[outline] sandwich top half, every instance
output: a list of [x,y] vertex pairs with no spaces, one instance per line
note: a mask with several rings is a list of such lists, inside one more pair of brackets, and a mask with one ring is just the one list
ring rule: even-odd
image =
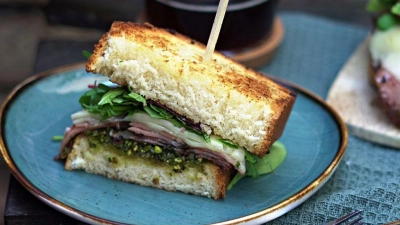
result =
[[219,53],[214,53],[212,60],[207,63],[203,63],[203,57],[205,53],[205,46],[187,37],[170,30],[157,28],[149,24],[137,24],[129,22],[114,22],[109,31],[102,36],[86,66],[86,71],[108,76],[111,81],[123,86],[127,86],[134,92],[142,96],[146,99],[164,107],[183,117],[191,123],[199,125],[204,132],[230,141],[261,158],[281,135],[295,101],[295,94],[291,91],[259,73],[253,70],[235,62]]

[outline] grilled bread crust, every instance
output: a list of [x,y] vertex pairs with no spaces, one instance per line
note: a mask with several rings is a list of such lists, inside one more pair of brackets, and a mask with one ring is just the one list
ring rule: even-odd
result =
[[215,52],[211,61],[207,63],[202,63],[205,52],[204,45],[174,31],[158,28],[146,23],[142,25],[129,22],[114,22],[108,32],[104,34],[96,45],[93,53],[86,66],[86,71],[109,76],[110,80],[121,85],[129,85],[133,91],[149,99],[156,101],[194,122],[209,126],[215,134],[232,141],[245,148],[250,152],[261,157],[267,152],[272,143],[280,137],[290,113],[296,97],[293,92],[259,73],[238,63],[219,53]]
[[226,194],[226,189],[235,171],[233,168],[229,169],[224,169],[214,164],[207,162],[191,167],[187,168],[181,172],[174,172],[173,167],[161,162],[156,162],[136,156],[129,156],[120,152],[110,145],[96,145],[96,147],[91,146],[85,134],[80,134],[75,138],[71,152],[68,154],[65,165],[65,169],[70,170],[83,170],[89,173],[102,175],[114,179],[137,184],[144,186],[148,186],[169,191],[176,191],[218,199],[224,198]]

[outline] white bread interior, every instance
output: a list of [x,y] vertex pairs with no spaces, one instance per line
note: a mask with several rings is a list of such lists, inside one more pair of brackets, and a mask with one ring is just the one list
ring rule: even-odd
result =
[[224,198],[226,193],[226,189],[235,170],[225,170],[211,163],[203,163],[200,165],[187,168],[181,172],[174,172],[172,167],[164,163],[155,163],[150,160],[135,156],[128,156],[117,150],[111,145],[96,145],[96,148],[90,147],[88,138],[84,134],[80,134],[75,138],[72,150],[68,155],[65,165],[65,169],[70,170],[83,170],[88,173],[99,174],[114,179],[138,184],[144,186],[149,186],[170,191],[176,191],[218,199]]
[[206,64],[202,63],[205,52],[205,46],[185,36],[168,30],[157,28],[149,24],[144,25],[125,22],[114,22],[109,32],[102,36],[86,66],[88,72],[98,73],[110,77],[111,81],[124,85],[129,85],[133,91],[142,95],[147,99],[152,99],[164,105],[178,113],[196,122],[210,126],[215,134],[232,141],[261,157],[265,154],[272,143],[280,137],[295,100],[295,95],[289,90],[257,72],[235,62],[221,54],[215,53],[212,60]]

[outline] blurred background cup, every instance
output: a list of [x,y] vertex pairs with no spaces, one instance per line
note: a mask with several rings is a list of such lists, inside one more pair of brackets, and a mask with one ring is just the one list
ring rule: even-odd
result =
[[[224,19],[216,46],[216,50],[223,51],[227,50],[234,51],[259,45],[264,40],[268,39],[273,26],[278,0],[230,0]],[[219,0],[146,0],[146,9],[145,16],[147,21],[156,26],[160,27],[173,29],[194,39],[205,44],[207,44],[214,20],[219,2]]]

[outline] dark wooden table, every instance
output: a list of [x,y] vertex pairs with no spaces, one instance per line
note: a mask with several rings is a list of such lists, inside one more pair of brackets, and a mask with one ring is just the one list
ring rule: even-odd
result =
[[[32,224],[85,224],[76,220],[50,207],[43,203],[26,190],[16,179],[11,176],[9,186],[7,200],[5,208],[4,217],[5,224],[9,225]],[[304,12],[366,26],[370,25],[369,17],[365,11],[364,7],[366,0],[354,0],[350,1],[342,0],[338,1],[320,0],[285,0],[280,2],[279,11],[295,11]],[[39,44],[37,49],[36,61],[33,74],[49,69],[68,64],[77,62],[81,62],[85,60],[81,53],[82,50],[89,50],[93,49],[94,42],[88,42],[65,40],[42,40]],[[62,15],[62,11],[51,11],[51,8],[46,10],[50,13],[54,13],[53,18],[58,12],[61,19]],[[52,1],[54,7],[59,7],[60,1]],[[74,21],[65,20],[64,23],[71,23],[72,26]],[[142,1],[137,1],[139,7],[143,6]],[[89,10],[96,10],[96,5]],[[141,9],[134,8],[137,13]],[[108,22],[101,19],[101,23]],[[85,1],[89,4],[94,1]],[[134,18],[136,15],[129,15]],[[73,1],[63,1],[66,2],[75,2]],[[101,16],[104,11],[98,15]],[[110,20],[114,18],[107,18]]]
[[[10,225],[33,224],[39,224],[43,225],[48,224],[86,224],[76,220],[52,208],[39,200],[26,190],[15,178],[11,176],[9,185],[7,198],[4,215],[5,224]],[[85,61],[85,57],[81,54],[82,50],[92,51],[94,42],[87,42],[60,40],[44,40],[39,43],[33,74],[64,65]]]

